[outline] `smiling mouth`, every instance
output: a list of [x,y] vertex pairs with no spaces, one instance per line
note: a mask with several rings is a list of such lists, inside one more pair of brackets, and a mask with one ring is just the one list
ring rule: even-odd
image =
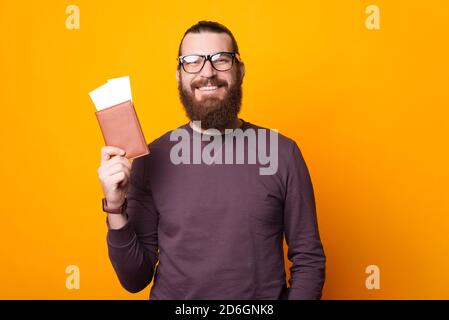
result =
[[205,86],[201,87],[198,87],[197,90],[202,91],[214,91],[218,89],[220,87],[216,86]]

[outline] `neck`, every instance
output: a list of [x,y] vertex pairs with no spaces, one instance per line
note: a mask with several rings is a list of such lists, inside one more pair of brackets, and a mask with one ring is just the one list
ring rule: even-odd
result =
[[[242,126],[243,122],[238,118],[236,118],[228,127],[227,129],[234,129],[239,128]],[[190,120],[189,124],[193,130],[194,130],[200,133],[204,134],[207,129],[203,129],[201,128],[191,121]],[[219,130],[221,134],[225,132],[225,129]]]

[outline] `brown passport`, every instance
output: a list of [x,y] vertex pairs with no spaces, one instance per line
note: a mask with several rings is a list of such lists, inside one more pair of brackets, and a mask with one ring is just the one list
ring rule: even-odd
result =
[[104,140],[106,145],[118,147],[126,151],[125,157],[129,159],[134,159],[149,154],[150,152],[142,130],[132,101],[129,100],[124,102],[95,112],[98,121],[103,135]]

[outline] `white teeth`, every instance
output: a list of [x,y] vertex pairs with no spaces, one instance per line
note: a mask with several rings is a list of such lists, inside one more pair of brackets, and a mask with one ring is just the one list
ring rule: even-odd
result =
[[215,86],[204,86],[206,87],[202,87],[198,88],[198,90],[203,91],[210,91],[215,90],[219,87]]

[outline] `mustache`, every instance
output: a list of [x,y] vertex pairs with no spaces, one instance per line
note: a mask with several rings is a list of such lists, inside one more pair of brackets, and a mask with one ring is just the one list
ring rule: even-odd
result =
[[215,78],[216,79],[210,78],[212,79],[198,80],[196,81],[191,84],[191,87],[192,91],[197,88],[199,87],[208,86],[215,86],[219,87],[222,86],[226,86],[228,85],[227,81]]

